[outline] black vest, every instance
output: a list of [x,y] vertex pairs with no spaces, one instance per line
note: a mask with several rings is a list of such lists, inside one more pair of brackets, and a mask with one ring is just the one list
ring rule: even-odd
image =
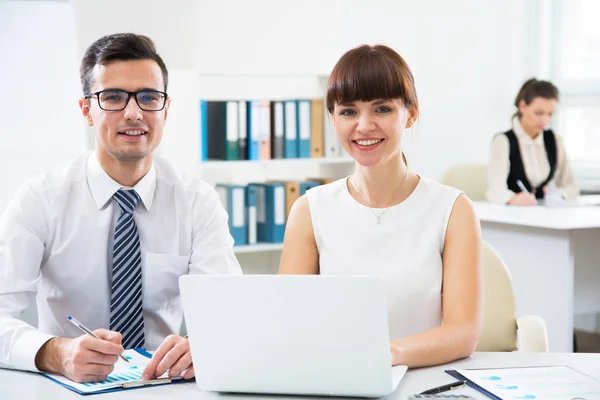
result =
[[508,137],[510,151],[509,155],[510,165],[510,169],[507,181],[507,185],[510,190],[517,193],[522,191],[517,184],[517,180],[521,180],[530,193],[534,189],[536,198],[540,199],[544,198],[543,188],[552,178],[556,170],[557,160],[556,140],[552,130],[544,130],[543,135],[544,144],[547,154],[550,167],[550,172],[545,181],[540,184],[537,188],[532,188],[531,184],[528,180],[526,176],[520,151],[518,140],[513,130],[503,133]]

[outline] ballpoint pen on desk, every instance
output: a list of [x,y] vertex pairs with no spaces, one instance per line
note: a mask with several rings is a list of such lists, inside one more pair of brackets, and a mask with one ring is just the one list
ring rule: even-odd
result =
[[456,389],[461,387],[465,385],[467,381],[457,381],[455,382],[437,387],[424,391],[419,394],[423,395],[427,395],[441,393],[450,390]]
[[[91,330],[71,316],[69,315],[67,318],[68,320],[82,331],[96,338],[98,338]],[[129,363],[129,360],[122,355],[118,356],[124,361],[128,363]]]
[[521,180],[517,180],[516,182],[517,186],[521,189],[522,192],[529,193],[529,192]]

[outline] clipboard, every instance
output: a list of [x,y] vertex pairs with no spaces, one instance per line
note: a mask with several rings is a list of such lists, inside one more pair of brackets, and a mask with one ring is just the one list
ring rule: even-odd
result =
[[503,400],[503,399],[495,395],[483,388],[478,385],[455,370],[445,370],[446,373],[452,376],[457,379],[465,381],[468,386],[493,400]]
[[577,399],[600,399],[600,380],[565,365],[552,365],[550,366],[528,366],[508,368],[491,368],[446,370],[445,372],[456,378],[466,381],[468,386],[494,400],[521,399],[541,399],[546,398]]
[[128,359],[129,363],[118,360],[113,371],[104,382],[92,383],[79,383],[72,381],[65,377],[55,374],[42,373],[45,377],[70,390],[82,395],[88,395],[121,391],[123,390],[136,389],[160,385],[175,383],[191,382],[195,379],[169,378],[166,374],[157,379],[144,381],[141,380],[141,375],[145,367],[150,361],[152,354],[141,348],[127,349],[122,355]]

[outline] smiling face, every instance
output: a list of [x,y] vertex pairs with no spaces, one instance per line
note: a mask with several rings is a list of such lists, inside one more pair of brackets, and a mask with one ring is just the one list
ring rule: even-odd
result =
[[[96,148],[100,161],[106,162],[135,164],[151,158],[154,151],[160,142],[170,103],[169,98],[161,111],[142,111],[136,102],[135,98],[131,97],[125,109],[118,111],[106,111],[99,108],[98,100],[95,96],[87,99],[80,99],[79,103],[83,114],[89,125],[95,127],[96,135]],[[108,89],[118,89],[128,92],[144,90],[164,91],[163,74],[158,64],[151,60],[144,59],[125,61],[113,61],[103,65],[96,65],[93,72],[94,78],[91,89],[92,93]]]
[[413,76],[404,59],[391,48],[381,45],[362,45],[345,53],[335,65],[329,77],[326,98],[326,104],[342,147],[362,166],[373,166],[401,155],[402,148],[402,139],[405,129],[413,125],[418,116],[418,100]]
[[413,118],[412,114],[403,104],[402,99],[392,99],[390,100],[356,101],[351,103],[335,104],[333,111],[332,119],[340,142],[344,149],[362,166],[374,166],[399,155],[401,151],[402,137],[405,129],[411,125]]

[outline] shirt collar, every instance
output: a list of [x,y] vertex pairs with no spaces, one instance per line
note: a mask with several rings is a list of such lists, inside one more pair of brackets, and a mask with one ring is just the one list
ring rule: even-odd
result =
[[[100,210],[106,207],[109,201],[118,190],[123,188],[127,189],[131,189],[120,184],[112,179],[102,168],[98,160],[96,152],[90,152],[87,162],[86,169],[87,182],[96,206]],[[140,197],[143,204],[148,212],[152,204],[156,186],[156,169],[153,162],[150,169],[146,174],[133,188]]]
[[544,144],[543,137],[542,133],[538,134],[535,138],[531,138],[531,137],[524,129],[520,123],[519,119],[516,115],[512,120],[513,126],[513,130],[520,141],[527,144],[533,144],[539,146],[543,146]]

